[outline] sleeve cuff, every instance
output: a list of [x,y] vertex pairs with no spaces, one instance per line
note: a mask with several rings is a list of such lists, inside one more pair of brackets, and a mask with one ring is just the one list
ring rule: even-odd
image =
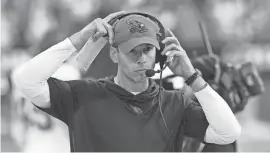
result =
[[72,43],[70,39],[71,38],[67,38],[62,42],[67,45],[69,49],[73,52],[77,50],[73,44]]
[[206,93],[212,92],[213,90],[208,83],[206,83],[207,85],[202,89],[201,90],[194,93],[196,95],[194,96],[200,95],[204,95]]

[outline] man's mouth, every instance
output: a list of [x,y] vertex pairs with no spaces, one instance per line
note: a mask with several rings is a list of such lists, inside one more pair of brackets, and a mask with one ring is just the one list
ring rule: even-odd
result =
[[145,69],[140,69],[134,71],[136,72],[144,72],[149,69],[143,68]]

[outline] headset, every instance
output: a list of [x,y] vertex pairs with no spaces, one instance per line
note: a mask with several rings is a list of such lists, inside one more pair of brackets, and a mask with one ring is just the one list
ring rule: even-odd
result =
[[[160,70],[156,71],[152,70],[148,70],[146,71],[146,75],[147,77],[151,77],[156,73],[160,73],[159,92],[159,110],[163,121],[169,136],[169,144],[172,138],[172,135],[168,127],[162,111],[161,106],[161,102],[162,76],[162,72],[166,67],[169,64],[165,62],[167,58],[165,55],[161,55],[161,53],[165,47],[165,43],[164,45],[161,41],[165,39],[165,29],[161,22],[155,17],[151,15],[145,13],[135,12],[130,12],[132,13],[128,13],[113,19],[108,22],[111,26],[112,26],[113,30],[118,21],[130,15],[139,15],[147,18],[155,22],[158,26],[160,30],[159,33],[162,35],[158,35],[157,33],[157,38],[159,42],[160,49],[157,49],[155,63],[159,63],[160,67]],[[173,144],[173,151],[174,149],[174,142]]]
[[161,53],[165,47],[166,46],[162,43],[161,42],[165,37],[165,29],[161,22],[155,17],[151,15],[145,13],[133,12],[132,13],[128,13],[123,15],[116,18],[114,18],[108,22],[112,27],[114,30],[115,25],[119,22],[118,21],[128,16],[133,15],[139,15],[147,18],[156,23],[160,29],[160,31],[159,31],[161,35],[157,35],[157,40],[158,38],[160,49],[158,50],[157,48],[156,61],[154,62],[159,63],[161,71],[163,68],[166,60],[166,56],[165,55],[161,55]]

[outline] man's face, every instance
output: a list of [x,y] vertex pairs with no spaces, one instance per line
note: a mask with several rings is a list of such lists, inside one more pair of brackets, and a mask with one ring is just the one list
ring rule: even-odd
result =
[[157,48],[150,44],[143,44],[136,46],[136,47],[129,51],[125,51],[119,50],[118,53],[118,69],[128,78],[137,83],[147,79],[147,77],[145,75],[145,71],[148,69],[153,69],[155,64],[156,49]]

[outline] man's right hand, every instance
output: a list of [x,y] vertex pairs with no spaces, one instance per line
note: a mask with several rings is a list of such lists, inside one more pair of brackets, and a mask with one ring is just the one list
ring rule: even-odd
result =
[[82,48],[89,38],[92,38],[94,42],[98,40],[101,37],[108,35],[109,43],[111,44],[113,43],[114,35],[113,31],[112,26],[108,24],[109,21],[113,19],[123,15],[127,13],[125,11],[121,11],[121,12],[112,13],[103,19],[99,18],[96,19],[89,24],[80,31],[74,34],[70,37],[70,40],[77,50],[79,50]]

